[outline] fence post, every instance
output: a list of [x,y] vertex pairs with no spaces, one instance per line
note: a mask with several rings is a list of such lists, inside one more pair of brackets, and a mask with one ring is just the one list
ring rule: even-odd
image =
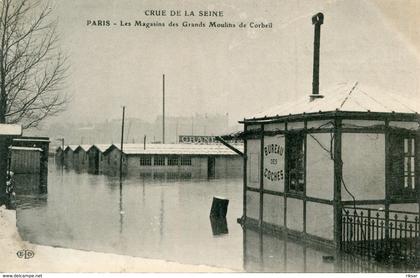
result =
[[415,243],[414,241],[415,247],[415,257],[417,261],[420,259],[420,227],[419,218],[417,215],[415,218],[414,230],[415,228]]
[[371,221],[371,211],[369,208],[368,210],[367,226],[368,234],[367,251],[367,253],[370,257],[371,251],[371,225],[370,227]]
[[389,230],[389,204],[387,204],[389,203],[385,204],[385,249],[386,251],[384,252],[387,252],[389,245],[389,237],[390,239]]
[[342,163],[343,165],[342,156],[342,124],[341,119],[336,116],[334,123],[334,143],[333,148],[334,156],[333,154],[334,166],[334,203],[333,201],[334,209],[334,235],[335,247],[339,250],[341,246],[342,236],[341,228],[342,230],[342,200],[341,196],[342,176]]

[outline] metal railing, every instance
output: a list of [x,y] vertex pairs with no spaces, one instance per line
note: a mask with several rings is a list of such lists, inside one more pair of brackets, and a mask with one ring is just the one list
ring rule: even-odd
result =
[[342,227],[341,250],[347,253],[360,255],[380,261],[393,264],[398,263],[404,263],[410,265],[420,266],[420,244],[419,240],[420,232],[419,218],[418,213],[388,210],[389,211],[360,207],[343,208],[342,219]]

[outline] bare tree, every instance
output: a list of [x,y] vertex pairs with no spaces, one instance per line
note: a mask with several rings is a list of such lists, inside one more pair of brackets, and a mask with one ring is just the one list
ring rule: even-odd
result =
[[[0,0],[1,7],[0,22],[0,123],[20,123],[23,128],[36,127],[44,118],[57,114],[63,110],[68,99],[62,89],[67,69],[67,62],[57,45],[58,41],[56,30],[56,22],[50,19],[52,10],[49,4],[44,4],[37,0]],[[6,142],[3,138],[0,142],[0,198],[3,193],[3,174],[5,173],[7,152]]]

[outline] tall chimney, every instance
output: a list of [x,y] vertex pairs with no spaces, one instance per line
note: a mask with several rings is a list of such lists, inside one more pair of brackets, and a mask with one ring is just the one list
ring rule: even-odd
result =
[[323,98],[323,96],[319,94],[319,71],[320,49],[320,38],[321,26],[323,23],[324,16],[322,13],[318,13],[312,17],[312,23],[314,26],[314,50],[313,71],[312,93],[312,95],[310,95],[310,101],[312,101],[316,99],[317,98]]

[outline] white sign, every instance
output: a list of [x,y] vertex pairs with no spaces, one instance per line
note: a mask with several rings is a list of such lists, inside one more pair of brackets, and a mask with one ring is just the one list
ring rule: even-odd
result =
[[20,125],[10,124],[0,124],[0,136],[18,136],[22,135],[22,128]]
[[284,185],[284,167],[285,145],[285,139],[283,135],[278,135],[276,136],[264,137],[264,147],[263,151],[264,163],[263,175],[264,179],[264,189],[276,191],[283,191]]

